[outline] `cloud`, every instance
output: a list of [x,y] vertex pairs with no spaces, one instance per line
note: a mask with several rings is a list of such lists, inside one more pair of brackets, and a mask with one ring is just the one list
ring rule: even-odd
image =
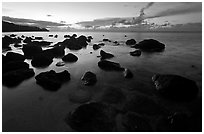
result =
[[6,16],[2,16],[2,20],[10,22],[17,24],[28,25],[26,24],[31,24],[35,26],[42,27],[40,28],[45,28],[51,26],[64,26],[65,24],[53,22],[48,21],[34,20],[30,19],[16,18]]
[[168,10],[161,11],[153,15],[147,15],[146,14],[145,19],[150,18],[166,17],[168,16],[181,15],[192,13],[195,13],[202,12],[202,3],[185,3],[185,4],[175,7],[167,9]]

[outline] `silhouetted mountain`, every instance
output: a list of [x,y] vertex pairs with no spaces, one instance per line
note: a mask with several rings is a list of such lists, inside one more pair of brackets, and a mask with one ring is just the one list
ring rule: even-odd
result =
[[18,25],[16,24],[3,21],[2,22],[2,32],[16,32],[23,31],[21,32],[26,31],[50,31],[45,28],[41,28],[33,26]]

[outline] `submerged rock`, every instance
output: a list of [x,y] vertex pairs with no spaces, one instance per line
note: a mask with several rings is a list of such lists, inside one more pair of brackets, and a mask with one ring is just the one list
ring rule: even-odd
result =
[[126,45],[135,45],[136,43],[137,42],[133,39],[130,39],[126,41]]
[[149,132],[153,131],[150,125],[147,120],[146,120],[138,115],[132,112],[130,112],[126,113],[124,116],[123,114],[122,120],[122,124],[124,127],[126,132]]
[[22,50],[24,54],[25,58],[31,59],[33,56],[42,52],[42,50],[41,46],[33,45],[24,45],[22,49]]
[[102,50],[100,51],[101,59],[106,59],[114,57],[114,55],[110,53],[105,52],[105,51]]
[[93,47],[94,50],[96,50],[100,48],[102,46],[100,46],[96,44],[94,44]]
[[78,59],[78,57],[71,53],[69,53],[63,57],[62,60],[65,62],[76,62]]
[[23,81],[34,76],[35,74],[33,70],[33,69],[26,68],[24,69],[20,69],[7,72],[2,75],[2,84],[5,86],[10,87],[14,87],[18,85]]
[[60,62],[62,61],[58,62],[57,61],[56,66],[64,66],[65,64],[65,62]]
[[96,82],[97,81],[96,74],[93,73],[89,71],[87,72],[82,76],[81,80],[82,80],[84,85],[94,85]]
[[132,78],[133,76],[132,72],[128,69],[126,67],[123,73],[125,78]]
[[185,78],[181,76],[168,74],[163,75],[157,74],[152,77],[152,79],[156,87],[156,88],[160,94],[169,99],[180,101],[189,101],[196,98],[198,93],[198,88],[195,82],[189,79]]
[[51,57],[43,53],[39,54],[38,54],[34,56],[33,57],[31,63],[33,67],[46,67],[50,65],[53,61],[53,57]]
[[141,51],[140,50],[136,50],[132,52],[130,52],[131,57],[132,56],[140,56],[141,55]]
[[135,48],[137,48],[143,51],[155,52],[159,52],[164,50],[165,49],[165,45],[162,43],[156,40],[152,39],[148,39],[144,40],[135,45]]
[[65,70],[61,72],[57,73],[53,70],[49,70],[51,71],[43,72],[39,74],[35,77],[36,81],[36,83],[43,87],[44,88],[51,91],[55,91],[59,89],[63,83],[70,80],[70,73],[66,70]]
[[115,116],[117,115],[117,111],[112,107],[109,106],[102,103],[93,102],[91,103],[81,105],[77,108],[71,113],[69,113],[65,120],[68,125],[73,129],[77,131],[84,132],[109,132],[113,131],[114,127],[116,127]]
[[122,71],[125,69],[121,67],[119,63],[117,63],[110,61],[106,60],[102,60],[98,62],[98,65],[101,69],[109,71],[114,71],[112,70],[118,71]]

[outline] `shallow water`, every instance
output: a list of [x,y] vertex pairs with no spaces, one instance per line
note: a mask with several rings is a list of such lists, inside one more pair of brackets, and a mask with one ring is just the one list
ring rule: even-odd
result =
[[[69,126],[65,124],[64,119],[67,113],[71,111],[81,104],[69,100],[70,98],[74,94],[80,93],[79,98],[84,98],[84,100],[96,101],[100,100],[100,97],[107,88],[112,87],[120,89],[127,95],[134,93],[143,94],[149,96],[158,101],[162,104],[174,110],[185,111],[189,109],[186,105],[174,103],[155,97],[156,92],[152,83],[151,78],[155,73],[167,73],[180,75],[196,81],[199,88],[199,95],[201,98],[202,80],[202,33],[125,33],[103,32],[78,32],[77,35],[83,35],[87,36],[91,35],[93,39],[86,49],[82,49],[78,51],[71,51],[66,48],[66,53],[70,52],[76,54],[79,59],[74,63],[66,63],[66,65],[58,68],[55,64],[62,59],[54,59],[53,63],[48,68],[34,68],[35,76],[41,72],[47,71],[52,69],[58,72],[65,70],[68,70],[71,75],[71,80],[63,85],[57,92],[51,92],[46,90],[36,84],[34,77],[26,80],[16,87],[14,88],[8,88],[3,85],[2,92],[2,117],[3,131],[73,131]],[[144,51],[140,57],[134,57],[129,55],[129,52],[135,50],[125,45],[125,40],[133,38],[138,42],[144,39],[152,38],[164,43],[166,47],[164,52],[156,53],[146,53]],[[130,69],[135,76],[131,79],[124,78],[122,72],[108,71],[101,70],[97,64],[100,58],[97,58],[101,49],[107,52],[113,53],[115,57],[109,60],[120,63],[121,66]],[[56,43],[64,40],[64,35],[67,34],[71,35],[74,33],[64,32],[26,32],[24,33],[13,33],[18,35],[33,36],[43,36],[44,40],[51,41],[55,44]],[[95,73],[97,77],[97,83],[93,86],[85,86],[82,84],[81,77],[87,71],[91,71]],[[121,44],[115,47],[113,43],[104,42],[107,44],[96,51],[92,49],[92,44],[100,42],[103,38],[107,38],[113,41],[117,41]],[[22,53],[21,49],[12,47],[12,51]],[[58,34],[58,38],[48,37],[49,34]],[[30,59],[25,61],[30,64],[31,68]],[[12,33],[5,33],[2,35],[10,34]],[[3,52],[4,55],[7,52]]]

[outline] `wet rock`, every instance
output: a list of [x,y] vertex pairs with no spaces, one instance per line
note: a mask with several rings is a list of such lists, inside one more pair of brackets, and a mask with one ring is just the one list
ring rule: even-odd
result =
[[78,36],[75,34],[73,34],[72,37],[75,38]]
[[49,37],[53,37],[53,35],[49,35]]
[[128,69],[126,67],[123,73],[124,77],[127,78],[132,78],[133,76],[132,72]]
[[103,41],[111,42],[111,40],[107,39],[103,39]]
[[25,60],[24,56],[18,53],[10,52],[9,51],[6,55],[7,59],[10,61],[24,61]]
[[140,56],[141,55],[141,51],[140,50],[136,50],[132,52],[130,52],[131,57],[132,56]]
[[11,33],[10,37],[16,37],[18,35],[12,34]]
[[29,68],[29,64],[25,62],[21,61],[8,61],[10,62],[7,61],[6,63],[2,65],[2,73],[5,73],[11,71],[23,69],[28,69]]
[[42,52],[47,53],[47,55],[49,55],[51,57],[56,58],[63,57],[65,54],[65,49],[64,51],[65,47],[63,46],[55,46],[51,49],[47,49]]
[[25,38],[25,36],[23,35],[20,37]]
[[57,38],[58,36],[59,35],[55,35],[54,38]]
[[127,35],[124,36],[127,37]]
[[42,52],[42,50],[41,46],[33,45],[24,45],[22,49],[22,50],[24,53],[25,58],[31,59],[33,56]]
[[62,60],[65,62],[76,62],[78,59],[78,57],[71,53],[69,53],[63,57]]
[[101,46],[105,46],[105,43],[100,43],[97,45]]
[[100,48],[102,46],[100,46],[96,44],[94,44],[93,47],[94,50],[96,50]]
[[84,104],[75,109],[74,112],[68,114],[68,115],[65,120],[68,125],[73,129],[77,131],[84,132],[110,132],[114,130],[112,129],[116,126],[115,117],[117,113],[115,109],[107,105],[100,103],[94,102],[92,103]]
[[5,86],[10,87],[14,87],[18,85],[23,81],[34,76],[35,74],[33,70],[33,69],[24,68],[26,69],[22,69],[10,71],[6,73],[5,72],[2,76],[2,84]]
[[93,37],[91,36],[86,37],[89,39],[93,39]]
[[53,70],[49,70],[51,71],[43,72],[39,74],[35,77],[36,81],[36,83],[43,87],[44,88],[51,91],[55,91],[59,89],[63,83],[69,81],[70,79],[70,73],[66,70],[65,70],[61,72],[57,73]]
[[70,38],[72,36],[68,35],[64,35],[64,38]]
[[68,97],[69,95],[69,100],[74,103],[84,103],[90,101],[92,97],[90,92],[85,90],[76,90],[74,91],[70,93],[69,93]]
[[17,44],[15,43],[21,43],[21,38],[12,38],[6,35],[2,38],[2,47],[3,49],[7,49],[10,50],[11,48],[10,49],[10,44],[15,44],[13,43]]
[[43,40],[43,37],[35,37],[35,40]]
[[53,58],[43,53],[39,54],[38,54],[34,56],[33,57],[31,63],[33,67],[46,67],[50,65],[53,61]]
[[27,37],[22,41],[25,43],[31,43],[33,41],[31,40],[35,40],[31,37]]
[[198,93],[198,88],[195,82],[191,80],[181,76],[168,74],[163,75],[157,74],[152,77],[152,79],[156,87],[156,88],[160,94],[169,99],[175,100],[178,101],[189,101],[196,98]]
[[14,47],[22,47],[22,45],[16,44],[15,43]]
[[164,50],[165,49],[165,45],[162,43],[156,40],[152,39],[148,39],[144,40],[135,45],[135,48],[137,48],[143,51],[152,52],[160,52]]
[[124,105],[124,106],[123,110],[125,111],[129,111],[144,115],[154,116],[161,115],[165,113],[164,109],[152,99],[146,96],[142,95],[140,95],[132,94],[132,95],[128,97],[128,99]]
[[132,112],[130,112],[126,113],[124,116],[123,114],[122,120],[122,124],[124,127],[126,132],[149,132],[153,131],[150,125],[147,120],[136,114]]
[[130,39],[126,41],[126,45],[135,45],[136,43],[137,42],[133,39]]
[[81,36],[77,38],[71,37],[70,39],[66,39],[60,44],[70,49],[71,50],[78,50],[82,49],[82,48],[87,46],[89,44],[86,42],[87,40],[85,36]]
[[105,52],[105,51],[102,50],[100,51],[101,59],[106,59],[114,57],[114,55],[110,53]]
[[94,85],[97,81],[96,74],[93,73],[89,71],[87,72],[82,76],[81,80],[82,80],[84,85]]
[[104,91],[104,93],[101,98],[101,101],[105,103],[112,104],[119,104],[123,103],[126,99],[126,97],[123,93],[121,89],[112,87],[108,88]]
[[63,66],[65,65],[65,62],[60,62],[62,61],[58,62],[57,61],[56,66],[60,66],[58,67]]
[[112,70],[118,71],[122,71],[125,69],[121,67],[119,63],[117,63],[110,61],[106,60],[102,60],[98,62],[98,65],[101,69],[109,71],[114,71]]

